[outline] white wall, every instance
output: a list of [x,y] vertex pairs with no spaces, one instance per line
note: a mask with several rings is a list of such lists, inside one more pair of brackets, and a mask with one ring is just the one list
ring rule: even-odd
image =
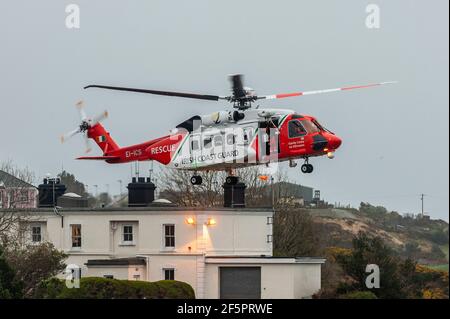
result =
[[294,299],[309,298],[321,288],[321,263],[312,264],[296,263],[279,263],[275,261],[272,263],[265,261],[266,262],[222,264],[207,264],[205,280],[205,297],[215,299],[219,298],[220,294],[220,289],[219,268],[228,266],[239,267],[243,267],[252,266],[261,267],[261,299]]
[[[48,238],[57,248],[62,249],[70,254],[82,255],[105,255],[112,257],[132,256],[138,254],[173,253],[184,254],[201,253],[205,252],[209,255],[272,255],[272,243],[267,243],[267,235],[272,235],[272,226],[267,224],[267,217],[272,216],[272,212],[239,212],[235,211],[189,212],[170,211],[156,212],[152,211],[137,213],[130,211],[125,211],[121,214],[104,212],[100,214],[93,212],[71,212],[61,212],[64,216],[64,228],[61,227],[61,218],[53,214],[41,216],[40,219],[47,224],[47,232]],[[175,224],[175,248],[165,249],[163,238],[163,224]],[[122,228],[123,224],[133,224],[135,245],[128,246],[122,245]],[[81,224],[82,248],[72,248],[71,229],[72,224]],[[217,224],[207,227],[204,223],[209,218],[213,218]],[[185,223],[188,217],[193,217],[196,222],[195,226]],[[111,226],[114,222],[117,226],[115,231]]]

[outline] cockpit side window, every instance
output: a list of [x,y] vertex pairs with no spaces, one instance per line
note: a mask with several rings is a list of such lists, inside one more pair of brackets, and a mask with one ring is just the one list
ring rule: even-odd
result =
[[316,133],[321,131],[319,127],[313,122],[309,120],[302,120],[301,122],[305,128],[307,132],[311,134],[312,133]]
[[288,125],[289,137],[290,138],[295,138],[299,137],[304,136],[308,133],[307,132],[299,120],[291,120]]

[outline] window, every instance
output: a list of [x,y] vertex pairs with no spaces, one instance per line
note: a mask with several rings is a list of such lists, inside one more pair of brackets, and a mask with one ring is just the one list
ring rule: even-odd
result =
[[206,137],[204,140],[204,144],[203,144],[205,149],[208,149],[212,147],[212,137],[208,136],[210,137]]
[[123,242],[126,243],[132,243],[133,241],[133,226],[131,225],[124,225],[123,228]]
[[173,268],[165,268],[167,269],[163,269],[164,276],[164,280],[175,280],[175,275],[174,277],[175,271]]
[[253,128],[249,127],[244,129],[244,141],[245,143],[249,143],[252,140],[253,136]]
[[77,247],[81,247],[81,225],[77,224],[78,225],[71,225],[71,231],[72,243],[72,247],[76,248]]
[[305,129],[300,122],[301,121],[295,120],[291,120],[288,125],[289,137],[290,138],[294,138],[303,136],[307,134],[306,130]]
[[175,247],[175,225],[171,224],[167,224],[165,225],[164,226],[164,235],[165,247]]
[[218,135],[214,137],[214,143],[215,147],[219,147],[223,146],[223,137],[222,135]]
[[104,275],[103,277],[107,279],[114,279],[114,276],[112,275]]
[[234,134],[231,134],[227,135],[227,139],[226,137],[227,143],[228,145],[232,145],[235,144],[236,140],[236,136]]
[[303,120],[301,121],[303,125],[308,133],[315,133],[320,132],[320,128],[314,123],[311,121],[307,120]]
[[32,238],[32,242],[36,243],[41,242],[42,238],[41,233],[41,226],[32,226],[31,230]]
[[267,235],[267,243],[272,243],[273,239],[273,235]]
[[194,150],[199,150],[200,146],[199,139],[198,135],[196,136],[191,136],[191,150],[196,151]]
[[268,218],[267,216],[267,225],[272,225],[273,223],[273,217],[269,216]]

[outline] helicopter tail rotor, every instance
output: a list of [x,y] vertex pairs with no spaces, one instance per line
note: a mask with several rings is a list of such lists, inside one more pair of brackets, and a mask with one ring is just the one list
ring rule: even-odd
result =
[[63,143],[70,139],[74,136],[78,134],[83,134],[83,137],[85,145],[85,153],[89,153],[92,149],[88,134],[88,130],[94,127],[102,121],[108,117],[108,113],[109,112],[105,111],[96,116],[89,118],[86,114],[84,108],[84,101],[80,101],[76,103],[76,108],[78,109],[81,121],[80,125],[75,129],[67,133],[62,135],[60,139],[62,144]]

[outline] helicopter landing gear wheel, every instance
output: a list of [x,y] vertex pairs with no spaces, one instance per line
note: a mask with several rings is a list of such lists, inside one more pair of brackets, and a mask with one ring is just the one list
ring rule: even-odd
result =
[[202,177],[198,175],[195,175],[191,177],[190,181],[192,185],[201,185],[202,183]]
[[306,163],[301,166],[301,169],[302,173],[312,173],[314,169],[312,165],[306,162]]
[[227,176],[225,180],[225,183],[228,185],[234,185],[238,183],[238,177],[234,176]]

